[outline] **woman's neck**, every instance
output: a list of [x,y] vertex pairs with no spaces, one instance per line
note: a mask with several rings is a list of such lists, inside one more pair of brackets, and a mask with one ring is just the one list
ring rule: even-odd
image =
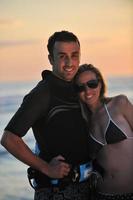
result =
[[100,111],[103,106],[103,103],[100,99],[99,101],[95,103],[95,104],[90,107],[89,107],[93,115]]

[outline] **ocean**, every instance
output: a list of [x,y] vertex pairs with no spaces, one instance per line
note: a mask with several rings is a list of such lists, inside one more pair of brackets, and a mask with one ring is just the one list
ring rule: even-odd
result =
[[[34,195],[34,191],[29,184],[26,173],[27,169],[27,166],[19,161],[10,154],[0,145],[0,200],[32,200]],[[6,82],[1,82],[0,85],[0,139],[3,132],[3,130],[6,125],[10,119],[16,111],[21,103],[23,98],[37,83],[38,82],[35,81],[31,82],[10,82],[12,83]],[[111,77],[106,80],[107,84],[107,96],[114,96],[118,94],[123,94],[127,95],[127,96],[132,103],[133,103],[133,77]],[[33,151],[35,142],[31,130],[29,130],[27,134],[24,138],[25,141],[29,146]]]

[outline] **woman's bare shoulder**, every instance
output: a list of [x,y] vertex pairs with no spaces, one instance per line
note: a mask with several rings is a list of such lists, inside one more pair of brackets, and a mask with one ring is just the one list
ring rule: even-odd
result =
[[124,105],[128,103],[129,101],[128,97],[126,95],[122,94],[119,95],[111,97],[106,97],[104,101],[106,104],[120,105]]
[[108,103],[109,101],[112,105],[117,106],[120,108],[121,106],[121,110],[123,107],[125,110],[125,106],[128,105],[129,101],[128,97],[126,95],[122,94],[115,96],[108,99]]
[[123,94],[119,94],[121,95],[118,95],[114,97],[113,98],[116,103],[125,104],[129,101],[127,96]]

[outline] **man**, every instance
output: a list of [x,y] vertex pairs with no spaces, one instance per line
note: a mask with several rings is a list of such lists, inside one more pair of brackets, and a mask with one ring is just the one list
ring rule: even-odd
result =
[[[73,81],[72,81],[78,69],[80,60],[80,43],[77,37],[73,33],[66,31],[59,31],[61,32],[56,32],[49,38],[47,47],[49,52],[48,59],[53,68],[52,72],[47,70],[42,72],[42,79],[34,89],[24,98],[23,102],[18,110],[6,127],[2,138],[1,143],[8,151],[21,161],[31,167],[28,175],[34,178],[35,200],[60,199],[68,199],[89,200],[88,172],[90,169],[87,162],[88,162],[87,131],[86,125],[81,116],[80,109],[78,103],[78,98],[74,92]],[[34,154],[24,142],[22,138],[27,132],[31,126],[39,149],[38,155]]]

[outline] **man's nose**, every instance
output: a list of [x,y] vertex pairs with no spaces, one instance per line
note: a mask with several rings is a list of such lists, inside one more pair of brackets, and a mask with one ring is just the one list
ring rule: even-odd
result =
[[73,65],[72,64],[72,62],[71,58],[67,58],[66,60],[66,64],[69,66]]

